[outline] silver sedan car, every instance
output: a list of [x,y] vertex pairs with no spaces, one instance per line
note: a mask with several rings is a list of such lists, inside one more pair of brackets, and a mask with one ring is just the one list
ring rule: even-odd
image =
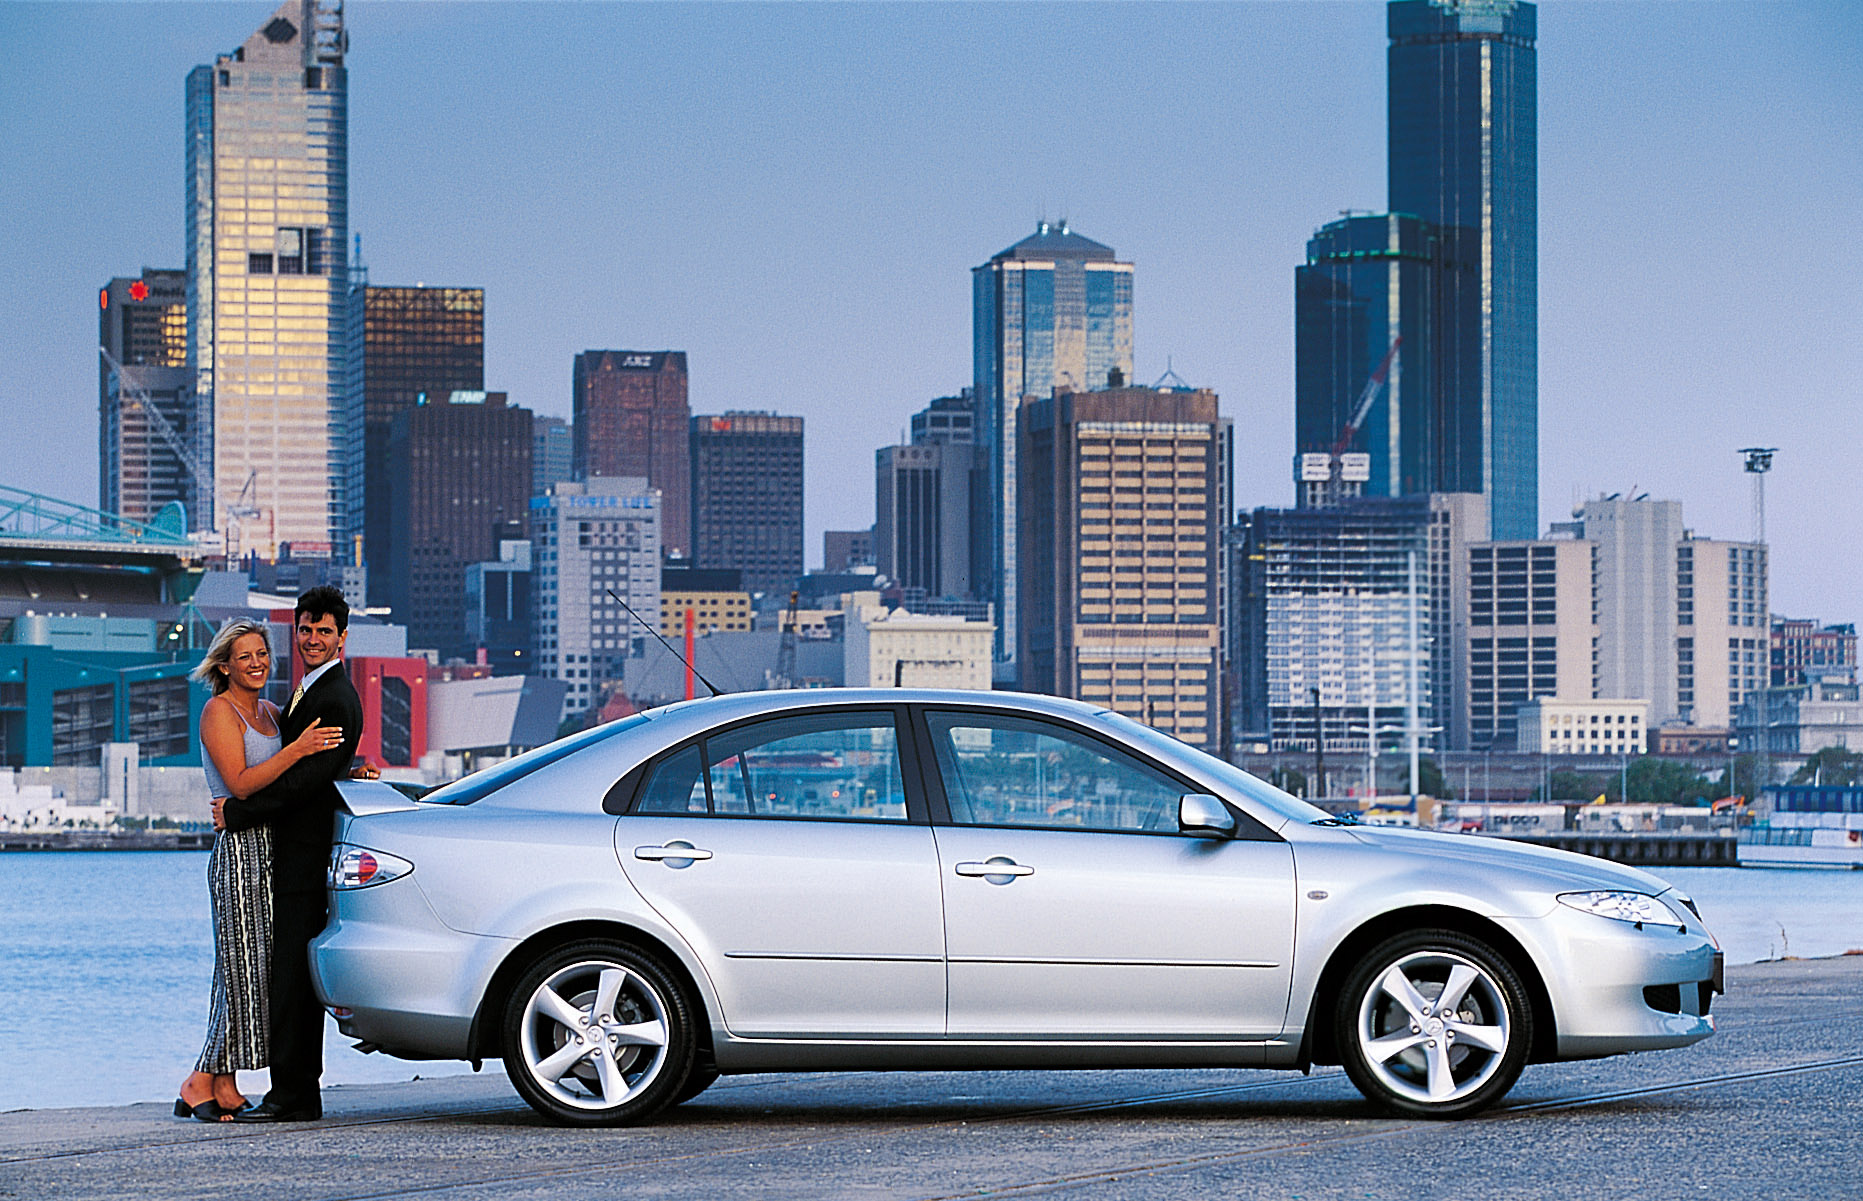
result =
[[411,1059],[502,1059],[517,1091],[542,1114],[567,1125],[629,1125],[694,1096],[722,1074],[800,1070],[1306,1066],[1338,1062],[1372,1101],[1405,1114],[1455,1118],[1497,1102],[1528,1063],[1684,1046],[1711,1034],[1710,1000],[1721,988],[1720,952],[1689,900],[1652,875],[1591,858],[1470,836],[1350,825],[1127,717],[1073,701],[1015,694],[902,690],[824,690],[738,694],[668,706],[569,737],[411,800],[382,783],[346,782],[331,869],[332,921],[311,948],[317,987],[344,1031],[369,1048]]

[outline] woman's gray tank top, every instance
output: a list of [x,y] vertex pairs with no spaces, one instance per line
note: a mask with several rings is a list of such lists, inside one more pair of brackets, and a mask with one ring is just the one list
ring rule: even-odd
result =
[[[244,758],[244,765],[248,767],[264,761],[280,751],[282,747],[282,738],[280,734],[265,735],[244,722],[242,714]],[[201,759],[205,773],[210,796],[218,798],[231,796],[224,779],[216,768],[203,743],[201,749]]]

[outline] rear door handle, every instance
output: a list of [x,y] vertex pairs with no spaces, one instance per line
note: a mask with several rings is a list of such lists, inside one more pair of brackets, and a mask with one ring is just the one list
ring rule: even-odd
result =
[[673,868],[683,868],[698,860],[708,860],[714,856],[710,850],[697,848],[682,840],[673,840],[662,846],[639,846],[634,849],[634,858],[645,861],[660,861]]
[[955,865],[955,874],[968,877],[980,877],[993,884],[1007,884],[1017,877],[1031,876],[1035,870],[1032,866],[1020,864],[1005,856],[997,856],[983,862],[961,862]]

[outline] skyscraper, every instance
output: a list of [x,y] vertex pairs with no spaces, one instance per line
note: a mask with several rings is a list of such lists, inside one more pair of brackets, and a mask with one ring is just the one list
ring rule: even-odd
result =
[[[1328,452],[1347,427],[1369,383],[1374,388],[1372,402],[1346,450],[1367,454],[1370,470],[1361,492],[1370,496],[1399,496],[1433,492],[1481,492],[1483,485],[1482,429],[1477,412],[1459,402],[1456,390],[1444,382],[1473,376],[1476,365],[1462,357],[1473,342],[1456,337],[1455,313],[1445,299],[1462,294],[1470,266],[1455,255],[1456,238],[1436,226],[1407,214],[1352,215],[1320,228],[1308,243],[1305,264],[1296,269],[1296,440],[1299,453]],[[1382,386],[1370,383],[1394,346],[1396,352]]]
[[1132,263],[1116,261],[1113,249],[1071,232],[1065,221],[1053,225],[1043,220],[1034,233],[973,270],[973,367],[978,443],[983,446],[989,472],[990,579],[972,584],[997,604],[999,660],[1014,660],[1017,644],[1017,411],[1024,397],[1049,397],[1056,388],[1084,391],[1122,385],[1132,378]]
[[667,553],[691,554],[689,419],[687,360],[684,352],[588,351],[575,357],[573,380],[572,442],[574,478],[587,479],[597,476],[643,478],[662,492],[661,535]]
[[339,0],[287,0],[241,47],[191,71],[187,79],[186,267],[188,274],[188,362],[194,382],[196,452],[211,468],[214,486],[190,517],[197,527],[237,533],[239,548],[274,558],[278,544],[289,541],[300,556],[328,552],[334,539],[345,533],[342,438],[348,357],[346,37]]
[[746,591],[787,593],[803,573],[803,417],[732,411],[716,416],[693,416],[690,423],[691,468],[692,558],[698,568],[740,569]]
[[352,293],[352,321],[360,321],[360,372],[353,360],[347,418],[345,489],[349,538],[363,537],[362,559],[368,566],[371,603],[387,604],[387,576],[409,551],[393,542],[394,523],[390,501],[393,478],[407,466],[390,455],[389,443],[396,417],[424,403],[443,404],[455,391],[476,392],[484,389],[484,293],[482,288],[361,286]]
[[1230,428],[1210,390],[1123,387],[1092,392],[1061,391],[1025,402],[1020,413],[1021,575],[1018,666],[1022,688],[1100,703],[1214,753],[1222,744],[1221,642],[1223,598],[1220,533],[1230,502]]
[[1481,476],[1479,489],[1460,479],[1451,490],[1478,490],[1489,495],[1494,539],[1532,539],[1538,531],[1537,426],[1537,160],[1536,7],[1521,0],[1395,0],[1387,7],[1388,65],[1389,209],[1440,227],[1451,246],[1449,257],[1472,265],[1468,271],[1444,272],[1442,305],[1457,340],[1469,346],[1467,357],[1436,364],[1436,383],[1459,428],[1480,434]]
[[395,554],[382,574],[395,621],[407,626],[411,645],[440,651],[443,656],[464,655],[470,647],[466,629],[464,574],[467,565],[498,558],[500,541],[512,535],[508,524],[526,520],[532,476],[532,413],[507,404],[506,393],[472,391],[424,401],[394,416],[385,453],[396,469],[389,473],[387,505]]
[[[183,456],[192,454],[191,415],[186,367],[186,277],[183,271],[145,269],[139,277],[113,278],[99,293],[99,343],[108,358],[100,357],[99,508],[134,521],[149,522],[171,500],[193,509],[193,479]],[[110,358],[122,366],[126,378],[110,365]],[[144,403],[154,405],[156,415],[146,412]]]

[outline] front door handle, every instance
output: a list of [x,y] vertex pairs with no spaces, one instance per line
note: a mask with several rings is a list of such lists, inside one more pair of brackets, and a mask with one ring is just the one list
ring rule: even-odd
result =
[[684,868],[699,860],[708,860],[714,856],[711,851],[698,848],[682,840],[673,840],[662,846],[639,846],[634,849],[634,858],[645,861],[661,861],[671,868]]
[[1035,870],[1032,866],[1020,864],[1005,856],[995,856],[984,862],[961,862],[955,865],[955,874],[968,877],[981,877],[991,884],[1004,885],[1011,883],[1015,878],[1033,875]]

